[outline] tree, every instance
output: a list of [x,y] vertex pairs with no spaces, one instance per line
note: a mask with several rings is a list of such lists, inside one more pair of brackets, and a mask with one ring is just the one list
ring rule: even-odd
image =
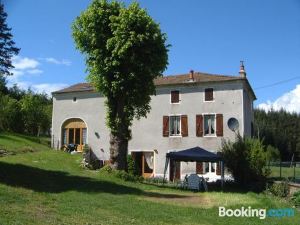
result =
[[13,67],[12,62],[11,60],[13,56],[18,54],[20,49],[19,49],[15,47],[15,43],[12,39],[13,37],[11,33],[11,28],[8,27],[6,23],[7,13],[6,14],[4,10],[4,6],[0,1],[0,76],[11,75],[11,74],[10,70],[15,67]]
[[267,158],[268,156],[265,150],[265,147],[260,139],[255,139],[242,137],[238,134],[234,143],[229,140],[222,140],[222,154],[226,165],[229,170],[232,174],[236,182],[240,185],[247,188],[253,188],[258,190],[264,186],[266,179],[270,172],[266,168]]
[[168,61],[168,56],[167,54],[169,45],[166,44],[166,35],[162,33],[159,27],[147,13],[147,12],[139,7],[138,3],[133,3],[126,8],[124,4],[114,1],[110,3],[105,0],[94,0],[91,4],[74,22],[72,26],[74,39],[77,47],[85,56],[88,74],[87,80],[92,83],[94,87],[106,97],[106,107],[107,111],[106,120],[107,125],[110,129],[110,164],[113,169],[126,170],[127,164],[127,160],[128,142],[131,137],[131,132],[130,127],[134,118],[145,117],[150,110],[150,105],[151,95],[155,94],[154,78],[159,77],[166,68]]
[[20,101],[21,106],[21,110],[24,120],[24,126],[27,133],[38,136],[42,133],[49,133],[49,128],[51,125],[51,106],[50,101],[45,94],[35,94],[29,91]]

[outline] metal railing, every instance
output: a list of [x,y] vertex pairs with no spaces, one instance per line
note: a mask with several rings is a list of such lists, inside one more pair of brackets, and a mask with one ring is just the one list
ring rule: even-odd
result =
[[288,180],[296,183],[300,183],[300,162],[284,162],[280,161],[278,162],[269,162],[268,164],[268,168],[269,168],[271,173],[270,173],[269,177],[276,180],[288,179]]

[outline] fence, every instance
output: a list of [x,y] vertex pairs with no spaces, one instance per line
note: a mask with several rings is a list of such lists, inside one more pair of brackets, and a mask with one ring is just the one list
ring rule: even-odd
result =
[[270,168],[271,173],[269,177],[274,179],[277,180],[287,179],[291,181],[296,183],[300,183],[300,162],[270,162],[268,166],[269,170]]

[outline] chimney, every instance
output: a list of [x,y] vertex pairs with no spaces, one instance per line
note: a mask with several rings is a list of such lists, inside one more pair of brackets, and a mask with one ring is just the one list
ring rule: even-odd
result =
[[240,61],[240,69],[239,73],[240,77],[245,78],[246,78],[246,74],[244,66],[244,61]]
[[192,81],[194,81],[194,71],[192,70],[190,70],[189,76],[189,80]]

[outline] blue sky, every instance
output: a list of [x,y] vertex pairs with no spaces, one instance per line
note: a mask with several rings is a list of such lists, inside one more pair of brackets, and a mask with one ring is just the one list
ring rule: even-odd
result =
[[[258,99],[254,105],[266,108],[271,107],[275,108],[283,107],[291,111],[300,111],[300,0],[250,0],[222,0],[179,0],[175,1],[169,0],[160,1],[156,0],[138,1],[161,26],[162,31],[168,34],[168,43],[172,45],[169,54],[169,65],[164,74],[169,75],[185,73],[191,70],[219,74],[238,75],[240,60],[244,60],[248,78],[256,93]],[[14,39],[21,51],[18,57],[14,60],[16,67],[14,76],[10,78],[10,83],[16,82],[22,87],[26,88],[30,85],[34,90],[50,92],[75,83],[85,81],[86,74],[83,56],[76,50],[71,34],[71,23],[89,4],[90,0],[45,0],[41,1],[31,0],[2,0],[8,15],[8,24],[13,30]],[[272,87],[257,89],[256,88],[291,79],[293,80]],[[132,1],[125,1],[127,5]]]

